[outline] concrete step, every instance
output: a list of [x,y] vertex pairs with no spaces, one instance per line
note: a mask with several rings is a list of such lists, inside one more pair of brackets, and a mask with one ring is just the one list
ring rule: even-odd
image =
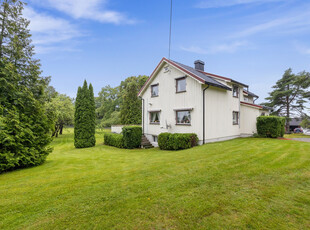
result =
[[150,142],[145,136],[144,134],[141,139],[141,147],[144,148],[153,148],[154,147]]

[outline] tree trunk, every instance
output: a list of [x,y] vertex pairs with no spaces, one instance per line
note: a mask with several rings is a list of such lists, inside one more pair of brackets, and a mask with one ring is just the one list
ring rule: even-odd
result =
[[58,137],[59,125],[56,124],[55,127],[55,129],[52,135],[52,137],[55,137],[53,136]]
[[287,116],[286,123],[286,133],[290,133],[290,119],[289,121],[290,117],[290,107],[289,98],[287,95],[286,100],[286,118]]
[[63,133],[63,124],[61,124],[60,127],[59,134],[62,135]]

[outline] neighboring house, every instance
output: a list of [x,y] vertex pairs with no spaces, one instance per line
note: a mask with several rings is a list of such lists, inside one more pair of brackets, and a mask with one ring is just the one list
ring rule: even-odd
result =
[[200,144],[217,141],[249,136],[256,132],[256,118],[261,115],[268,115],[270,110],[254,103],[258,96],[250,92],[247,85],[229,78],[216,75],[204,72],[204,62],[200,61],[195,61],[195,67],[193,68],[174,61],[163,58],[153,72],[148,80],[137,95],[142,98],[143,107],[143,132],[148,139],[156,146],[158,135],[163,132],[178,133],[197,133]]
[[301,127],[300,124],[302,122],[302,118],[293,118],[289,121],[290,131],[293,132],[295,128],[299,128]]

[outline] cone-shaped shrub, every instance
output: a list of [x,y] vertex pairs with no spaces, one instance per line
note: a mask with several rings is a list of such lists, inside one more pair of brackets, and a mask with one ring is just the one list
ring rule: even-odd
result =
[[86,79],[82,88],[80,86],[78,89],[77,96],[75,104],[75,117],[74,140],[74,144],[76,148],[85,148],[94,146],[96,142],[95,137],[95,104],[93,90],[91,84],[88,89]]

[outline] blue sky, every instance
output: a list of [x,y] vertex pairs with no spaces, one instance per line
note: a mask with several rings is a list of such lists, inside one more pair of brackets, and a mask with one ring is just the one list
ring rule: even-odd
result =
[[[59,92],[75,97],[78,86],[86,79],[93,84],[96,94],[105,85],[116,86],[127,77],[135,75],[150,75],[163,56],[168,57],[169,14],[170,10],[170,0],[145,1],[141,0],[125,1],[121,0],[29,0],[24,12],[25,17],[31,20],[30,27],[36,49],[36,57],[41,59],[43,75],[52,77],[52,84]],[[310,71],[310,1],[303,0],[174,0],[172,34],[172,40],[171,59],[190,65],[198,58],[206,62],[205,71],[226,76],[250,85],[250,90],[261,96],[258,102],[262,102],[273,85],[282,75],[287,68],[291,67],[295,73],[303,70]]]

